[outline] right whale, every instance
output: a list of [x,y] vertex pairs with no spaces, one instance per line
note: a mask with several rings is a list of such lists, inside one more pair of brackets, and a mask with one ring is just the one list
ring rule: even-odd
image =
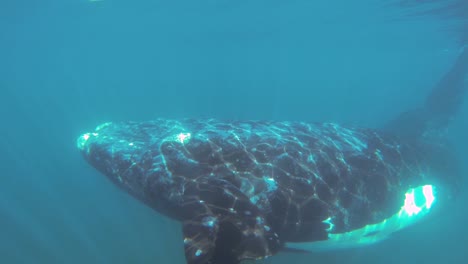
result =
[[453,66],[434,88],[421,107],[403,113],[383,127],[375,129],[348,127],[332,123],[244,121],[222,121],[211,119],[160,119],[144,122],[123,122],[107,123],[79,137],[77,144],[86,160],[119,187],[158,212],[182,223],[185,256],[188,264],[236,264],[248,259],[262,259],[273,255],[282,250],[307,251],[319,248],[349,247],[369,244],[384,239],[393,233],[413,224],[452,202],[460,186],[461,177],[457,160],[445,134],[446,127],[458,111],[467,88],[466,78],[468,71],[468,49],[464,49]]

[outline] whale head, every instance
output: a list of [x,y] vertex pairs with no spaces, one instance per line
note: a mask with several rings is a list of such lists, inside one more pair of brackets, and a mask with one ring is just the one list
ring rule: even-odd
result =
[[[147,126],[138,125],[134,122],[114,123],[105,123],[99,126],[92,132],[82,134],[77,140],[77,146],[87,162],[108,178],[116,185],[134,197],[166,215],[177,218],[174,208],[181,190],[178,190],[177,179],[172,175],[178,171],[171,171],[173,165],[177,160],[170,160],[163,154],[174,151],[188,140],[189,133],[180,132],[176,125],[166,124],[159,124],[155,121]],[[179,156],[171,156],[175,159]]]
[[[232,166],[231,160],[241,168],[244,164],[238,148],[229,147],[227,141],[222,141],[223,131],[199,133],[201,127],[211,127],[202,122],[185,123],[171,120],[157,120],[146,122],[134,122],[106,123],[97,127],[93,132],[82,134],[77,141],[77,146],[87,162],[107,177],[116,185],[158,212],[182,223],[184,247],[187,263],[215,263],[236,264],[245,259],[257,259],[272,255],[280,249],[281,245],[279,236],[269,225],[263,212],[237,184],[226,179],[237,175],[228,170],[226,166]],[[221,158],[220,154],[224,149],[228,155]],[[259,182],[264,182],[262,177]]]

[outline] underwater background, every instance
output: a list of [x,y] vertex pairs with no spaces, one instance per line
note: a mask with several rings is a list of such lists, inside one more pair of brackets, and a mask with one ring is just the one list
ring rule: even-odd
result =
[[[1,0],[0,8],[0,263],[184,263],[182,236],[179,224],[159,215],[118,189],[84,161],[76,147],[76,137],[104,122],[127,120],[141,121],[157,118],[211,117],[221,119],[315,121],[332,121],[363,126],[376,127],[422,102],[435,84],[450,67],[468,38],[468,1],[391,1],[375,0],[353,1],[208,0],[204,1],[174,0],[93,0]],[[312,254],[282,253],[262,263],[466,263],[468,238],[467,186],[463,186],[460,196],[452,211],[412,227],[379,244],[356,249]],[[448,128],[467,176],[468,122],[468,103],[464,102],[460,113]]]

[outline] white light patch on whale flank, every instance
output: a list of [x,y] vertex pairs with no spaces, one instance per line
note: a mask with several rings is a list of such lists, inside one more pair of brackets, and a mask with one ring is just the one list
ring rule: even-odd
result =
[[405,194],[406,196],[404,207],[403,207],[405,212],[410,216],[411,216],[414,214],[418,214],[421,210],[422,209],[418,207],[415,202],[414,191],[413,192]]
[[[417,214],[421,213],[424,209],[429,210],[432,206],[432,205],[435,200],[433,188],[431,185],[426,185],[421,187],[410,189],[405,195],[405,202],[403,207],[400,213],[400,217],[404,212],[410,217]],[[423,201],[423,203],[420,202]]]
[[426,208],[429,209],[430,209],[432,205],[435,200],[435,197],[433,187],[432,185],[427,185],[423,186],[423,194],[426,199]]
[[217,222],[217,218],[212,216],[207,216],[202,219],[203,223],[202,221],[203,226],[211,228],[213,228]]
[[276,190],[277,188],[277,183],[275,179],[271,177],[264,176],[263,178],[267,186],[267,188],[268,192],[272,192]]
[[326,230],[327,232],[331,232],[333,230],[334,226],[334,223],[333,225],[332,221],[331,217],[327,218],[326,220],[322,221],[323,223],[328,225],[329,226]]
[[176,137],[179,142],[183,144],[187,143],[190,139],[191,137],[191,133],[179,133]]
[[329,232],[328,239],[329,240],[303,243],[286,243],[286,247],[295,249],[315,251],[316,250],[327,250],[345,248],[350,248],[368,245],[381,241],[387,238],[393,233],[409,226],[419,221],[429,213],[436,199],[436,187],[432,185],[425,185],[409,189],[405,194],[403,204],[399,212],[388,218],[378,223],[367,225],[361,228],[344,233],[330,233],[334,227],[331,218],[328,218],[322,222],[329,225],[327,231]]

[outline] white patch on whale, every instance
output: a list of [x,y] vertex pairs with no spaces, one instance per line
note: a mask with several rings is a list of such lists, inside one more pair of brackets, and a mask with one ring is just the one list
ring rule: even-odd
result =
[[387,238],[393,233],[409,226],[419,221],[429,213],[436,199],[436,187],[428,184],[410,189],[406,192],[402,207],[399,212],[388,218],[378,223],[367,225],[359,229],[344,233],[330,233],[334,226],[330,217],[322,222],[329,225],[328,232],[328,240],[302,243],[286,243],[287,248],[310,251],[333,249],[348,248],[363,246],[379,242]]

